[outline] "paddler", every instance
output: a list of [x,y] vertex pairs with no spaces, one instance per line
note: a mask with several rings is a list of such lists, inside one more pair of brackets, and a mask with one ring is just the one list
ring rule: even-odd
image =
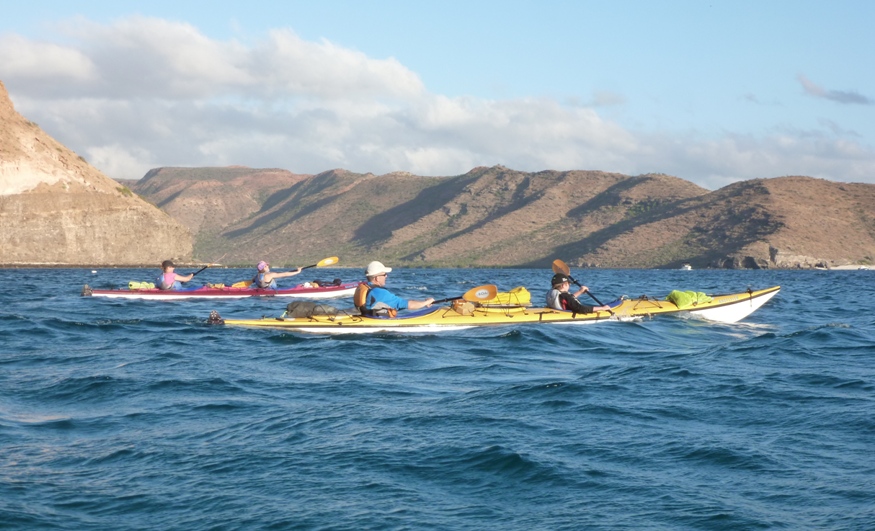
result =
[[177,290],[182,288],[181,283],[190,281],[193,277],[194,273],[184,276],[174,273],[175,265],[171,260],[166,260],[162,262],[162,274],[157,278],[155,283],[158,288],[162,290]]
[[430,297],[422,301],[416,300],[404,299],[395,295],[385,288],[387,276],[393,269],[378,261],[373,261],[368,265],[365,273],[367,282],[360,285],[354,297],[354,302],[363,315],[385,315],[394,316],[398,310],[408,309],[413,310],[430,307],[435,299]]
[[277,289],[276,279],[289,277],[301,273],[302,269],[299,267],[293,271],[283,272],[274,272],[270,271],[270,264],[265,261],[260,261],[257,265],[257,273],[253,279],[251,287],[255,287],[265,289]]
[[583,314],[610,310],[610,306],[590,306],[581,303],[575,298],[588,291],[588,287],[582,285],[579,290],[573,294],[569,293],[570,285],[570,278],[562,273],[557,273],[551,278],[552,289],[547,293],[546,300],[547,306],[553,309],[570,311],[576,314]]

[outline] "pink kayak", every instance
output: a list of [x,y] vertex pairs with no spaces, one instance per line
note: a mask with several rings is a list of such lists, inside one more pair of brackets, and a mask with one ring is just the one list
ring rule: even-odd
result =
[[82,296],[133,299],[170,300],[193,298],[218,299],[227,298],[264,297],[289,297],[307,299],[323,299],[349,297],[353,295],[360,282],[314,287],[306,287],[302,285],[290,288],[270,289],[225,286],[217,287],[208,285],[195,288],[178,290],[140,289],[119,288],[115,289],[93,289],[86,284],[82,291]]

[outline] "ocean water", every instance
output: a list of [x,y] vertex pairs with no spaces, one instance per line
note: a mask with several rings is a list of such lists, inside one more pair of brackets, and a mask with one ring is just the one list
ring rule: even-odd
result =
[[[338,529],[576,530],[581,529],[764,529],[875,530],[875,271],[727,271],[585,270],[572,272],[604,302],[623,294],[663,296],[673,288],[724,293],[782,285],[781,293],[743,322],[727,326],[679,316],[571,327],[514,326],[432,335],[318,336],[207,325],[206,318],[214,308],[224,317],[279,316],[287,299],[220,301],[120,301],[79,296],[82,286],[111,287],[153,278],[158,270],[0,270],[4,290],[0,297],[0,529]],[[540,303],[552,271],[497,269],[425,270],[395,269],[388,287],[413,298],[458,296],[478,284],[495,283],[502,291],[525,284]],[[250,271],[210,268],[195,280],[230,283],[244,278]],[[311,270],[299,277],[358,279],[358,269]]]

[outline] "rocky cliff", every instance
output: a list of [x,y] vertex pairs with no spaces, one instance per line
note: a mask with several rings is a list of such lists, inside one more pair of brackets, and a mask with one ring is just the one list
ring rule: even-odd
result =
[[190,260],[192,252],[192,238],[189,230],[157,207],[143,200],[127,188],[104,175],[15,111],[4,85],[0,81],[0,227],[0,266],[31,264],[79,266],[120,265],[157,265],[164,259]]

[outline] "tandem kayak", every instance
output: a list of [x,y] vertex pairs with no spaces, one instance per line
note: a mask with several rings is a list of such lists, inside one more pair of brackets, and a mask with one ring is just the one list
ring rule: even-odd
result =
[[93,289],[86,284],[81,292],[83,296],[132,299],[171,300],[194,298],[216,299],[258,297],[293,297],[311,299],[325,299],[351,297],[360,282],[316,287],[308,287],[301,285],[291,288],[269,289],[223,286],[224,287],[204,286],[190,289],[176,290],[161,290],[156,288],[136,289],[123,288],[113,289]]
[[255,319],[224,319],[213,310],[208,323],[232,326],[280,329],[293,332],[327,334],[354,334],[391,332],[406,333],[428,333],[469,329],[479,327],[517,325],[572,325],[651,317],[657,315],[687,313],[715,322],[734,323],[751,314],[778,293],[780,285],[766,289],[730,294],[708,296],[710,300],[686,307],[680,307],[673,302],[643,296],[636,299],[621,299],[609,304],[613,310],[586,314],[579,314],[547,308],[535,308],[523,306],[505,306],[498,308],[487,305],[476,306],[471,310],[462,313],[453,307],[428,308],[411,312],[394,318],[382,317],[369,317],[341,312],[329,315],[313,315],[305,317],[263,317]]

